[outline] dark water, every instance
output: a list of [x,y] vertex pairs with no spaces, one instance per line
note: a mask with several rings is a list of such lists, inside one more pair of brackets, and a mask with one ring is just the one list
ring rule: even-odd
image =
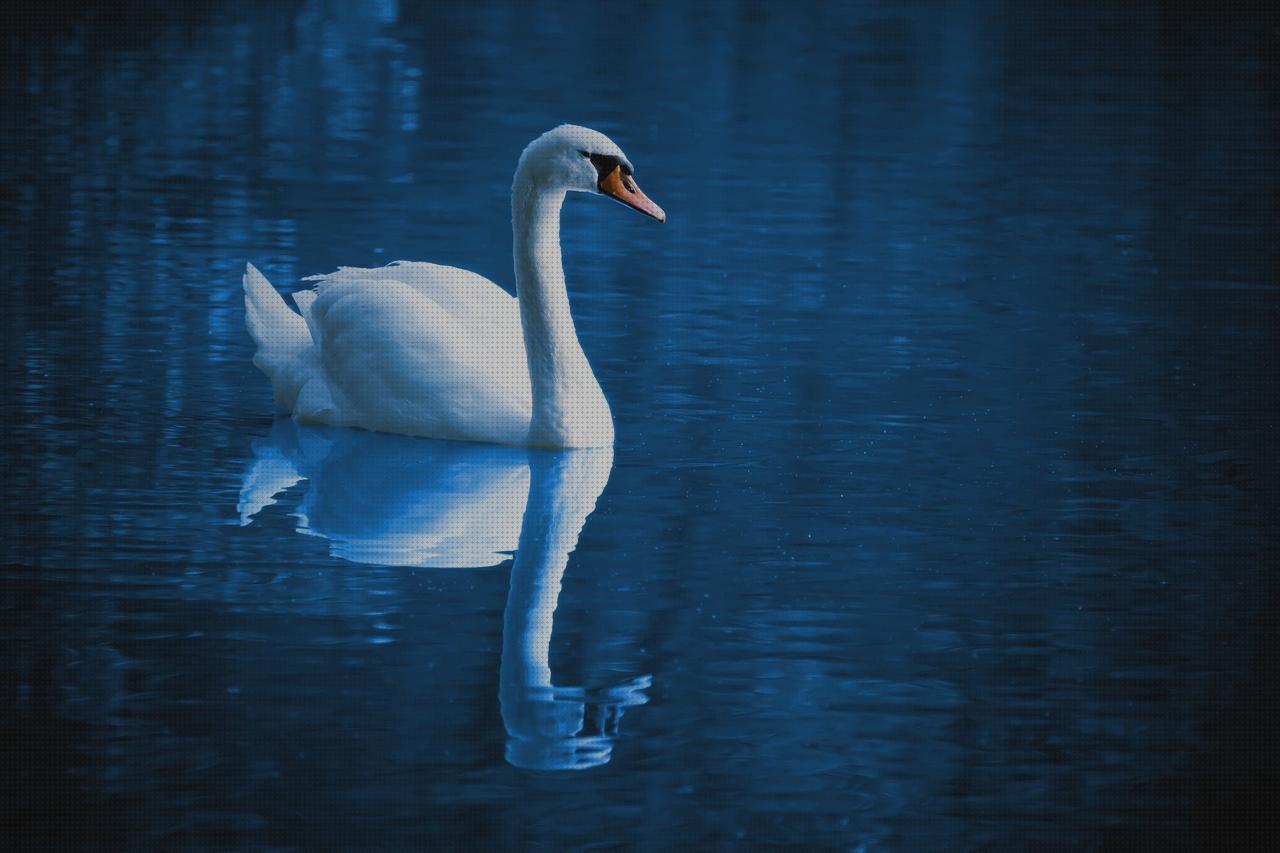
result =
[[[0,789],[8,843],[59,847],[612,849],[616,848],[1023,849],[1196,845],[1229,831],[1247,841],[1274,772],[1266,755],[1276,508],[1273,397],[1277,322],[1275,29],[1265,17],[1117,4],[403,4],[392,1],[17,9],[4,36],[0,321],[4,350],[4,533],[0,590]],[[565,261],[580,335],[615,411],[618,441],[613,461],[274,424],[268,382],[253,369],[238,288],[246,259],[287,291],[305,274],[407,258],[459,264],[511,288],[508,191],[515,158],[528,139],[565,120],[613,135],[670,221],[662,227],[602,200],[576,197],[564,209]]]

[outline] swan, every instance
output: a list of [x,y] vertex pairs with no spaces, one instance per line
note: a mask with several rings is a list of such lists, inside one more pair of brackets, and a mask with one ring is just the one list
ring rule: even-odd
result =
[[511,192],[516,298],[475,272],[435,264],[400,262],[374,269],[343,267],[333,274],[308,277],[316,286],[291,294],[298,311],[291,310],[268,280],[250,263],[243,278],[247,327],[257,346],[253,362],[272,381],[275,401],[300,421],[407,435],[559,449],[612,447],[614,434],[609,406],[578,340],[569,307],[559,241],[560,209],[568,191],[604,194],[663,223],[666,214],[635,185],[632,164],[608,136],[585,127],[563,124],[532,141],[519,157]]

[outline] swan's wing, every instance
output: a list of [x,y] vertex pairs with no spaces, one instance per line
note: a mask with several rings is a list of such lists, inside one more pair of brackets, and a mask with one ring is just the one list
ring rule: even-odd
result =
[[380,268],[341,267],[333,273],[308,277],[304,280],[318,282],[316,290],[322,290],[329,285],[348,283],[400,282],[413,288],[440,307],[458,322],[483,328],[511,317],[519,328],[519,316],[514,297],[490,280],[468,270],[425,262],[398,261]]
[[315,339],[324,373],[337,393],[332,394],[338,414],[329,421],[389,432],[517,443],[528,429],[530,393],[518,307],[515,299],[487,280],[470,272],[428,264],[402,264],[373,270],[344,269],[321,279],[313,297],[297,299]]

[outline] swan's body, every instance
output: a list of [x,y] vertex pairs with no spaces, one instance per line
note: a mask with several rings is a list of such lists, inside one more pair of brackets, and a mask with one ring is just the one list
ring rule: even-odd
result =
[[[302,422],[357,427],[391,433],[523,445],[531,420],[531,387],[517,300],[488,280],[464,270],[425,263],[400,263],[377,269],[344,268],[323,278],[315,289],[293,294],[301,317],[280,305],[290,316],[275,320],[254,362],[273,380],[276,402]],[[261,301],[279,298],[269,283],[252,266],[246,273],[246,288],[251,300],[261,291]],[[270,348],[288,323],[299,345],[277,356]]]
[[578,341],[569,307],[559,246],[560,209],[568,190],[603,192],[662,221],[665,215],[633,185],[630,164],[614,143],[595,131],[565,124],[532,142],[521,155],[511,193],[517,299],[479,275],[460,269],[424,263],[399,263],[376,269],[343,268],[331,275],[311,277],[318,285],[292,295],[300,313],[290,310],[269,282],[250,264],[244,278],[247,326],[259,347],[253,362],[272,380],[276,401],[299,420],[411,435],[546,447],[611,447],[614,430],[609,406]]

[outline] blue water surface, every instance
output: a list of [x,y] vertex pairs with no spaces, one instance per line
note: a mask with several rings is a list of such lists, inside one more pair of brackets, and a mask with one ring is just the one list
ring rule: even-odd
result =
[[[1259,18],[1163,5],[991,3],[299,3],[27,7],[7,35],[0,154],[0,325],[5,446],[0,601],[0,790],[9,844],[147,849],[1078,849],[1202,844],[1225,826],[1246,827],[1269,765],[1257,747],[1274,688],[1265,685],[1275,533],[1275,421],[1277,114],[1273,28]],[[462,266],[513,289],[508,192],[516,158],[529,139],[564,121],[608,132],[635,163],[637,181],[670,217],[663,227],[605,200],[576,195],[564,207],[563,246],[577,329],[616,416],[614,455],[536,452],[299,426],[276,414],[243,325],[240,275],[251,260],[285,293],[308,274],[414,258]]]

